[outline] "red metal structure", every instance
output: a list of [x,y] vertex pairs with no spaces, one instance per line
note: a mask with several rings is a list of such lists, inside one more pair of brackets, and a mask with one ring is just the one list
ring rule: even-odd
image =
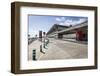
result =
[[82,41],[84,36],[82,35],[84,35],[82,31],[76,31],[76,40]]

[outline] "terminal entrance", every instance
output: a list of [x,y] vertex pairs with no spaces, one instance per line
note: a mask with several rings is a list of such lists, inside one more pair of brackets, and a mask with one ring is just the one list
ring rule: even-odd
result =
[[63,34],[58,34],[58,38],[61,39],[63,38]]

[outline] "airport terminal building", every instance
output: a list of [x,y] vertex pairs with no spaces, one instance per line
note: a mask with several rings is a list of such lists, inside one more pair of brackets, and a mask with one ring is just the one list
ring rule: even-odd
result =
[[79,41],[87,41],[88,37],[88,21],[87,21],[80,23],[81,24],[67,26],[56,24],[53,25],[47,33],[47,37],[49,38],[53,38],[64,39],[75,39]]

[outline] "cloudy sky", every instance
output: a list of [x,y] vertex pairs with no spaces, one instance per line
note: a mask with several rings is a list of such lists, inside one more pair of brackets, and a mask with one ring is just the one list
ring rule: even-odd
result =
[[28,34],[30,34],[31,37],[35,37],[33,36],[38,35],[40,30],[42,30],[44,32],[48,32],[48,31],[54,24],[58,24],[67,26],[72,25],[74,26],[75,25],[83,22],[89,19],[87,17],[83,17],[71,16],[50,16],[36,15],[29,15],[28,20],[29,18],[28,22],[29,20],[28,24],[29,22],[28,27],[29,27],[28,31],[29,29]]

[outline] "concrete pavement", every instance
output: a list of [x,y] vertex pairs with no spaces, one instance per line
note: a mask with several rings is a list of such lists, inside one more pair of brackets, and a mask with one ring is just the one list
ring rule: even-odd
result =
[[46,49],[42,49],[45,50],[45,54],[41,53],[40,50],[40,46],[42,43],[38,40],[37,40],[33,42],[29,45],[29,48],[28,53],[29,51],[28,57],[29,55],[28,60],[32,60],[32,49],[37,49],[36,54],[37,61],[38,60],[48,60],[63,59],[76,59],[83,58],[87,58],[88,56],[87,44],[81,44],[67,41],[61,40],[50,38],[49,37],[49,41],[50,41],[48,45],[48,48]]

